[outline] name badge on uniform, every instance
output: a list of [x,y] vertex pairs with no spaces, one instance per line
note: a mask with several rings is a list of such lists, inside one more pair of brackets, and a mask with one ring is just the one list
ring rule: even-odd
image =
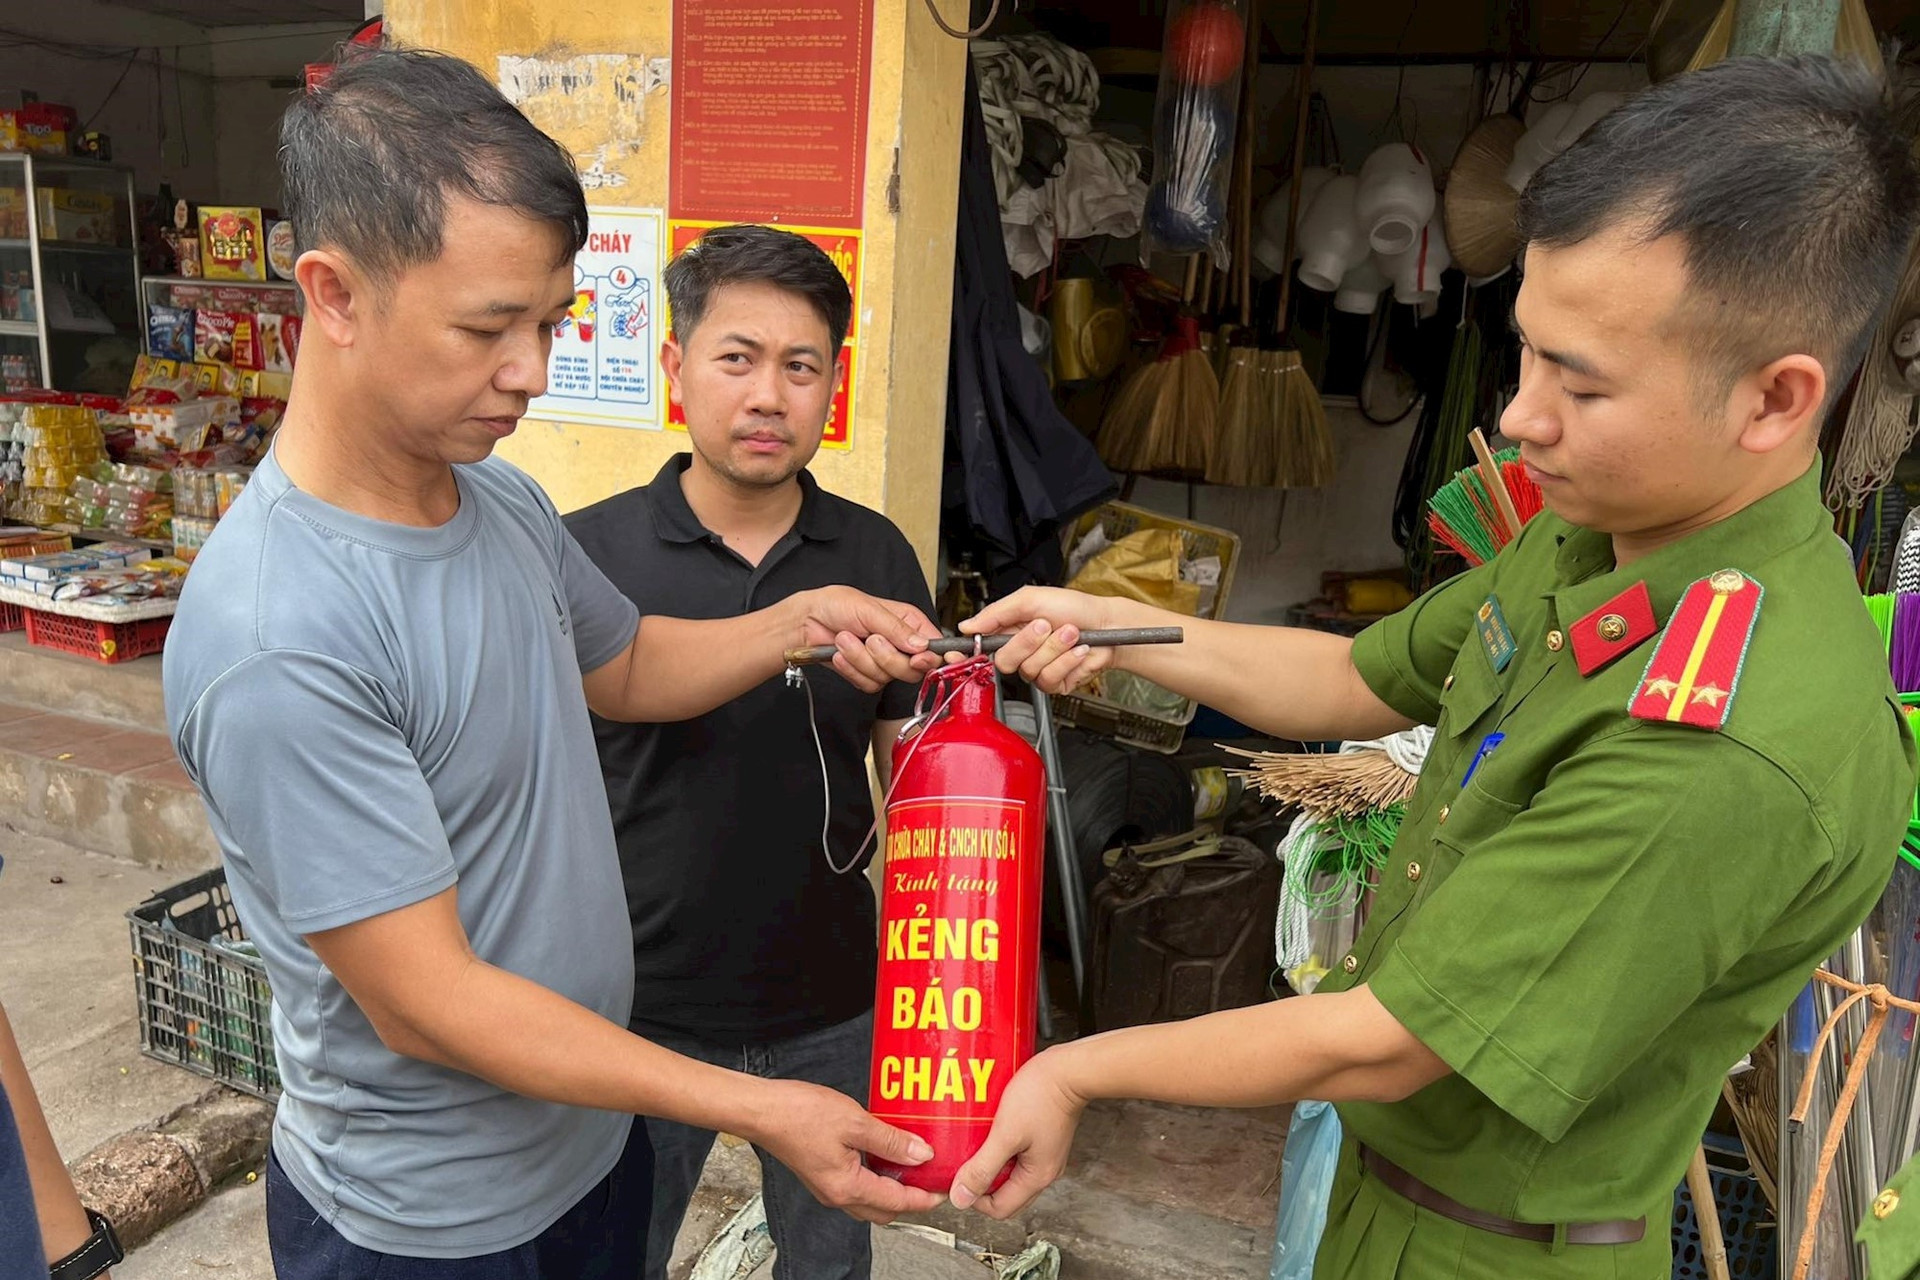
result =
[[1505,619],[1496,596],[1490,595],[1477,610],[1476,619],[1479,636],[1493,670],[1497,673],[1503,672],[1518,650],[1512,633]]

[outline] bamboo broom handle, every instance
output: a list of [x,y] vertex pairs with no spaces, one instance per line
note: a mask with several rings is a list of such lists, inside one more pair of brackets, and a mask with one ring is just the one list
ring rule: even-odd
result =
[[1470,440],[1480,468],[1482,478],[1508,527],[1510,539],[1519,537],[1521,524],[1502,474],[1480,429],[1475,426],[1470,433]]
[[1301,186],[1311,94],[1311,83],[1321,0],[1310,0],[1302,58],[1298,71],[1297,106],[1287,229],[1284,244],[1284,267],[1276,320],[1276,332],[1285,333],[1293,276],[1292,259],[1301,199]]
[[1686,1179],[1693,1203],[1695,1217],[1701,1240],[1701,1251],[1710,1280],[1729,1280],[1728,1260],[1710,1176],[1706,1163],[1704,1146],[1697,1146],[1688,1167]]

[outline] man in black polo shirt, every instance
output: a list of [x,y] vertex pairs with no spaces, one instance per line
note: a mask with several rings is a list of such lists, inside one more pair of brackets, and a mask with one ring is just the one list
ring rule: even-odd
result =
[[[871,743],[884,781],[892,747],[916,693],[907,683],[866,695],[843,680],[807,670],[808,693],[777,678],[702,717],[667,725],[595,723],[632,917],[637,963],[633,1029],[672,1050],[735,1070],[819,1083],[866,1102],[876,955],[875,906],[860,849],[874,818],[864,761]],[[708,619],[750,612],[811,587],[845,583],[931,611],[926,582],[907,539],[881,514],[821,491],[805,468],[817,450],[844,366],[838,354],[852,316],[850,290],[828,257],[804,238],[761,226],[711,229],[665,271],[674,329],[661,354],[673,398],[684,410],[693,452],[671,460],[651,483],[569,516],[569,529],[600,569],[646,613]],[[759,1151],[777,1280],[865,1280],[870,1270],[869,1227],[816,1201],[787,1169]],[[646,1280],[664,1280],[673,1243],[715,1134],[649,1117],[656,1173]]]

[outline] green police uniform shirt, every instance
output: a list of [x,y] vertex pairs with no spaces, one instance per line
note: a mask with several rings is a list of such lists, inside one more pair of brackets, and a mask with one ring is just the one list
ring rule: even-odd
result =
[[1909,1280],[1920,1273],[1920,1155],[1916,1157],[1898,1171],[1864,1216],[1857,1232],[1857,1239],[1866,1245],[1871,1276],[1876,1280]]
[[[1820,501],[1819,468],[1723,521],[1617,570],[1609,538],[1541,513],[1497,560],[1450,580],[1356,638],[1353,660],[1372,692],[1404,716],[1437,726],[1433,744],[1360,937],[1320,988],[1331,992],[1361,984],[1455,1072],[1399,1103],[1340,1105],[1347,1134],[1456,1201],[1505,1218],[1546,1225],[1648,1217],[1648,1245],[1664,1253],[1671,1197],[1706,1126],[1726,1071],[1766,1035],[1816,968],[1865,917],[1885,886],[1915,790],[1915,754],[1848,557]],[[1761,604],[1734,688],[1699,694],[1727,713],[1718,732],[1628,714],[1666,623],[1690,586],[1731,567],[1762,586]],[[1643,582],[1651,605],[1646,637],[1583,677],[1568,634]],[[1320,1276],[1393,1274],[1327,1261],[1364,1255],[1337,1238],[1322,1246]],[[1512,641],[1505,660],[1476,617],[1491,599]],[[1365,1230],[1365,1219],[1335,1213],[1328,1235]],[[1606,1254],[1612,1246],[1567,1246],[1555,1255]],[[1550,1247],[1474,1233],[1504,1246]]]

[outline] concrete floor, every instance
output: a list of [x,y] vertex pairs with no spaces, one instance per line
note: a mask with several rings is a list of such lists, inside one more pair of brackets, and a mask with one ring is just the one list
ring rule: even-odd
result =
[[59,1147],[70,1160],[123,1131],[148,1123],[205,1092],[211,1082],[140,1055],[127,911],[179,877],[0,827],[0,995]]

